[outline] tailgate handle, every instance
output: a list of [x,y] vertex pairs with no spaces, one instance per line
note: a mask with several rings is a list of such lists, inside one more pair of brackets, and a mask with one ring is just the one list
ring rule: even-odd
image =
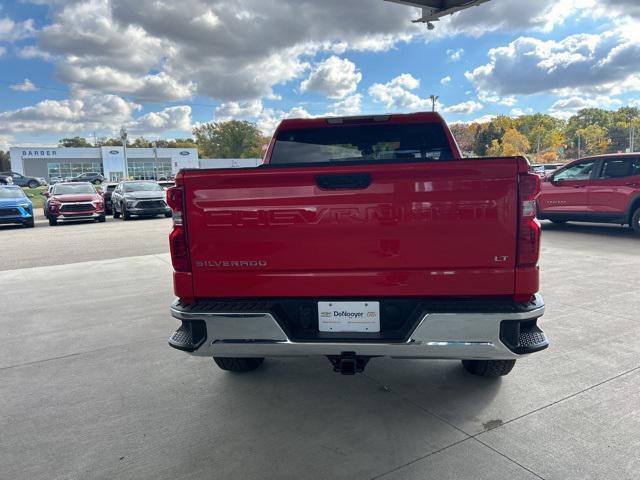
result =
[[346,174],[320,175],[316,176],[316,184],[322,189],[367,189],[371,183],[371,175],[367,173],[365,174]]

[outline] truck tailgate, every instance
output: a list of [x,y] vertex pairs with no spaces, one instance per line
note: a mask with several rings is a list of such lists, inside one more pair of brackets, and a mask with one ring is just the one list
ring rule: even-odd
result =
[[[516,159],[465,159],[439,162],[335,165],[228,170],[185,171],[183,179],[187,204],[186,223],[191,258],[193,288],[196,297],[238,298],[239,291],[245,297],[316,297],[334,298],[488,296],[513,295],[516,253],[518,167]],[[338,179],[338,184],[326,186],[322,179]],[[353,178],[367,180],[365,184],[347,184]]]

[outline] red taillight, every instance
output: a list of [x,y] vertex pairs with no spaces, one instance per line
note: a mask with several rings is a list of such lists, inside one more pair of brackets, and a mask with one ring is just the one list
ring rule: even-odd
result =
[[183,216],[184,206],[184,191],[182,187],[171,187],[167,192],[167,203],[171,208],[173,212],[173,229],[169,237],[170,249],[173,267],[176,272],[191,272],[191,266],[186,228]]
[[538,175],[531,173],[521,173],[519,176],[519,222],[518,245],[518,267],[525,267],[535,266],[538,262],[539,257],[540,237],[541,230],[540,225],[536,217],[536,199],[540,191],[540,179]]
[[180,225],[175,225],[169,237],[171,255],[173,267],[176,272],[190,272],[191,268],[188,245],[186,233],[184,226]]

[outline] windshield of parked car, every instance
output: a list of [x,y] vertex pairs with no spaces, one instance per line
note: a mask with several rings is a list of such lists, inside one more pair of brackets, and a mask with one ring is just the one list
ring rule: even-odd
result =
[[447,160],[453,157],[444,128],[439,124],[425,124],[382,124],[352,125],[282,131],[278,134],[270,161],[272,165],[289,165],[315,163],[330,163],[376,161],[396,161]]
[[0,198],[24,198],[26,197],[24,193],[21,188],[17,187],[0,187]]
[[159,184],[150,182],[142,182],[138,183],[128,183],[124,184],[124,192],[128,193],[142,191],[163,191],[162,187]]
[[52,193],[55,195],[78,194],[92,194],[96,193],[94,187],[90,184],[58,184],[53,187]]

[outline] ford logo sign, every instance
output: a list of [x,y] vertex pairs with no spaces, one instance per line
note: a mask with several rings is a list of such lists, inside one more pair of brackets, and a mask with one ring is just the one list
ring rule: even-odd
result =
[[111,150],[113,151],[109,151],[110,154],[115,155],[119,154],[120,152],[116,150]]
[[186,151],[182,151],[181,150],[180,155],[185,156],[191,155],[190,154],[190,152]]

